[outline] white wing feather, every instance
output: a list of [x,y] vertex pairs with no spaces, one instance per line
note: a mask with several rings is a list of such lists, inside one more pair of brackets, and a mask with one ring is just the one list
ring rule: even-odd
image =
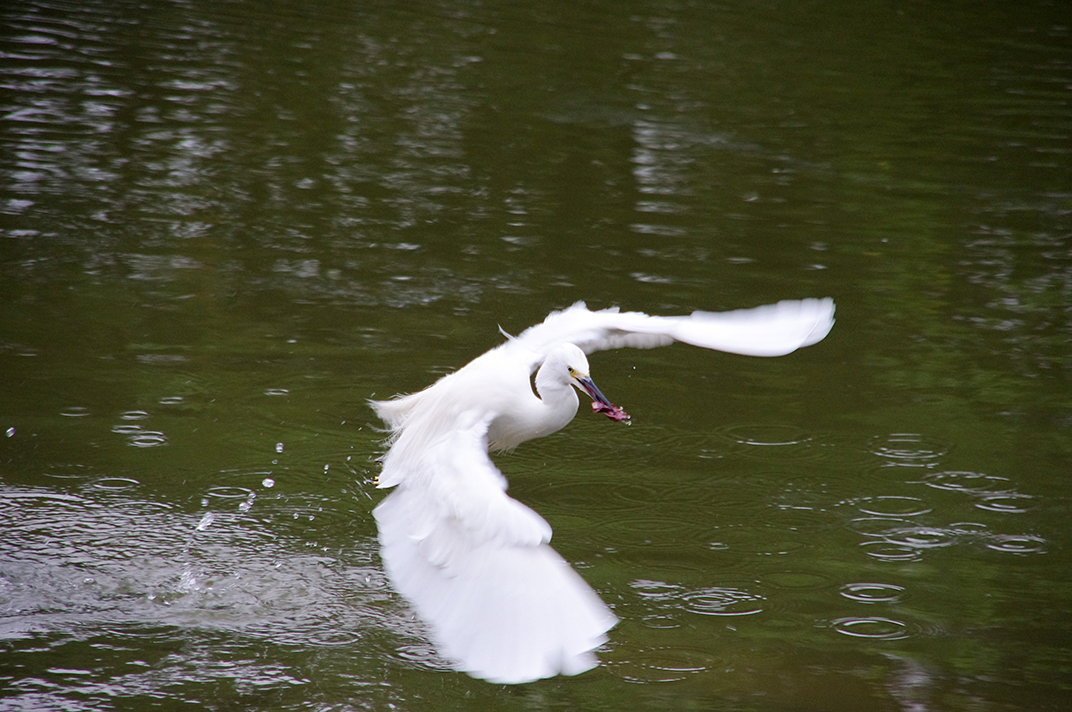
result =
[[590,311],[582,301],[565,310],[552,313],[543,322],[524,331],[516,339],[534,352],[545,353],[563,343],[574,343],[587,353],[623,347],[651,348],[679,341],[700,347],[751,356],[780,356],[823,339],[833,326],[834,302],[829,298],[781,302],[756,308],[724,312],[697,311],[688,316],[662,317],[636,312],[620,312],[615,308]]
[[480,421],[428,446],[420,464],[434,470],[435,478],[404,482],[375,509],[384,564],[396,588],[412,603],[420,617],[430,625],[440,650],[466,672],[494,682],[519,683],[559,674],[577,674],[598,663],[592,651],[606,640],[605,632],[616,623],[616,618],[583,580],[548,545],[552,530],[543,518],[505,493],[505,480],[487,456],[486,421]]

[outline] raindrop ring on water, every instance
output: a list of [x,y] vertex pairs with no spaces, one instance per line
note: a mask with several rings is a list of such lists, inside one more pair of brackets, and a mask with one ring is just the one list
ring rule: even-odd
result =
[[635,652],[629,660],[609,663],[610,672],[624,681],[644,684],[677,682],[699,673],[719,667],[719,660],[705,651],[677,647],[671,648],[660,647]]
[[886,640],[896,640],[903,639],[908,637],[907,625],[900,621],[882,617],[847,617],[832,621],[832,627],[841,634],[853,637]]
[[1008,486],[1009,478],[967,471],[945,471],[925,474],[922,481],[928,486],[939,489],[983,496],[1003,494],[1009,492]]
[[921,550],[902,544],[897,544],[884,540],[873,540],[862,542],[859,546],[870,547],[865,551],[868,555],[883,561],[915,561],[920,559],[922,555]]
[[248,488],[236,486],[216,486],[211,488],[206,492],[209,496],[221,498],[247,498],[251,496],[255,496],[255,492]]
[[745,424],[747,425],[735,425],[723,428],[721,433],[740,445],[761,446],[769,446],[774,447],[799,445],[812,441],[812,436],[794,426]]
[[1046,540],[1041,537],[1030,535],[998,535],[993,537],[991,542],[986,545],[989,549],[1006,553],[1023,554],[1045,553],[1046,549]]
[[763,597],[735,589],[721,588],[709,588],[683,593],[680,597],[682,610],[701,615],[716,616],[743,616],[752,615],[762,612],[762,607],[756,605]]
[[167,444],[167,438],[163,433],[156,431],[143,431],[135,435],[130,437],[130,445],[143,448],[160,446]]
[[982,501],[976,503],[976,507],[983,510],[1000,513],[1013,514],[1025,513],[1034,506],[1033,496],[1015,493],[997,494],[985,497]]
[[908,517],[917,516],[931,512],[933,510],[925,506],[920,498],[905,496],[884,495],[873,497],[866,497],[858,508],[863,513],[880,517]]
[[879,583],[851,583],[843,585],[840,591],[841,595],[854,601],[867,604],[882,603],[892,603],[900,601],[905,588],[896,585]]
[[871,439],[869,449],[873,454],[899,461],[915,461],[936,459],[946,454],[950,448],[948,444],[921,434],[909,433],[894,433],[883,436],[877,436]]
[[132,478],[114,477],[104,477],[93,483],[93,486],[100,489],[116,491],[130,489],[134,487],[140,486],[140,482]]

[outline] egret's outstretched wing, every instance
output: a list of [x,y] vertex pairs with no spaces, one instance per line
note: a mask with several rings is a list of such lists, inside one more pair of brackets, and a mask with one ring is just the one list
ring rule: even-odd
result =
[[538,514],[505,494],[506,481],[487,455],[487,419],[463,422],[427,446],[418,458],[407,458],[406,466],[425,470],[407,474],[397,488],[375,509],[384,564],[394,584],[430,626],[441,651],[467,673],[496,682],[515,683],[561,674],[577,674],[598,663],[592,651],[606,640],[605,633],[617,620],[591,589],[548,544],[552,530]]
[[831,298],[790,301],[749,309],[726,312],[694,312],[688,316],[660,317],[637,312],[620,312],[616,308],[591,311],[581,302],[548,316],[545,321],[522,332],[515,340],[535,352],[544,353],[563,343],[574,343],[587,353],[622,347],[650,348],[678,341],[706,348],[751,356],[778,356],[815,343],[825,337],[833,325],[834,304]]

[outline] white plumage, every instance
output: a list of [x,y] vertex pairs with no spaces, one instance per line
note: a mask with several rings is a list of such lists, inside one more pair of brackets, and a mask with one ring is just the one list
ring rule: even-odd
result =
[[617,619],[592,590],[549,545],[551,528],[541,516],[506,494],[507,482],[488,456],[488,450],[511,450],[524,441],[557,432],[575,416],[578,406],[577,389],[586,393],[614,420],[628,417],[601,394],[588,375],[587,353],[621,347],[651,348],[680,341],[701,347],[754,356],[780,356],[823,339],[833,325],[834,303],[829,299],[808,299],[737,311],[662,318],[611,309],[590,312],[582,302],[556,313],[417,393],[371,404],[391,431],[378,486],[397,488],[376,507],[382,557],[391,582],[430,626],[439,650],[462,670],[493,682],[519,683],[559,674],[577,674],[598,664],[594,652]]

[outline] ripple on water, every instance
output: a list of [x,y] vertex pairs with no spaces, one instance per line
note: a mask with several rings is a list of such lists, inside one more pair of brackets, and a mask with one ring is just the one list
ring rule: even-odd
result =
[[92,486],[98,489],[113,491],[120,491],[132,489],[141,485],[139,481],[133,478],[117,477],[103,477],[93,481]]
[[205,493],[209,496],[218,498],[231,499],[239,498],[244,499],[257,496],[254,490],[245,487],[237,486],[214,486],[209,488]]
[[813,459],[821,456],[822,452],[813,435],[797,426],[773,424],[737,424],[720,428],[716,431],[719,437],[729,442],[733,452],[747,457],[769,460],[792,460]]
[[907,520],[864,518],[853,522],[851,528],[874,539],[861,543],[867,554],[881,560],[896,561],[917,561],[924,551],[967,543],[991,542],[995,537],[985,524],[974,522],[957,522],[944,527],[914,526]]
[[[716,448],[712,447],[711,437],[708,433],[683,430],[654,424],[645,424],[643,428],[643,436],[636,441],[637,448],[631,451],[630,454],[653,459],[659,461],[665,459],[665,453],[674,453],[690,456],[695,455],[700,457],[717,455]],[[603,457],[600,452],[591,448],[578,447],[579,455],[586,453],[590,456]],[[577,440],[579,446],[582,441]]]
[[905,590],[903,587],[891,584],[877,583],[850,583],[842,586],[840,590],[841,595],[856,602],[868,604],[883,603],[895,603],[901,601]]
[[1005,494],[1012,491],[1008,478],[992,475],[967,471],[943,471],[941,472],[929,472],[923,476],[923,481],[927,486],[938,489],[965,493],[982,496]]
[[608,479],[588,479],[566,482],[550,482],[533,490],[545,502],[558,504],[572,509],[593,510],[598,517],[600,510],[609,509],[618,511],[625,510],[636,510],[646,508],[657,497],[658,491],[656,487],[635,483],[630,483]]
[[393,656],[408,668],[435,671],[445,671],[451,669],[451,665],[442,659],[432,644],[425,642],[398,646],[395,650],[385,651],[385,655]]
[[863,517],[855,518],[848,523],[848,528],[855,532],[864,536],[882,538],[889,532],[896,528],[903,527],[909,521],[898,517],[887,517],[869,516]]
[[710,540],[713,527],[709,523],[691,521],[686,518],[669,516],[665,517],[627,515],[601,518],[601,527],[614,542],[617,549],[624,552],[630,549],[642,549],[648,551],[654,549],[675,552],[682,550],[706,548]]
[[873,454],[899,462],[917,463],[934,461],[948,453],[952,447],[950,443],[921,434],[909,433],[894,433],[888,435],[874,436],[869,443],[869,449]]
[[847,636],[880,640],[899,640],[909,637],[908,627],[904,622],[884,617],[846,617],[837,619],[831,622],[831,627],[837,632]]
[[896,562],[919,561],[922,557],[922,551],[913,547],[891,543],[883,540],[873,540],[860,543],[866,554],[881,561]]
[[832,578],[823,574],[813,572],[793,571],[772,571],[761,576],[760,580],[762,584],[785,590],[814,590],[833,587],[834,583]]
[[917,497],[888,495],[868,497],[859,498],[853,501],[862,513],[879,517],[911,517],[929,513],[932,509],[923,504],[923,500]]
[[60,411],[60,415],[66,417],[84,417],[91,414],[89,408],[81,406],[71,406]]
[[143,448],[160,446],[167,444],[167,438],[162,432],[144,429],[141,425],[131,423],[113,426],[112,431],[114,433],[127,436],[130,445],[136,447]]
[[47,477],[56,479],[67,480],[89,479],[92,475],[93,470],[86,465],[77,463],[67,463],[69,464],[49,465],[43,474]]
[[155,447],[167,444],[167,438],[162,432],[156,431],[142,431],[144,432],[130,438],[129,445],[141,448]]
[[[692,589],[682,585],[652,580],[637,580],[630,584],[637,593],[639,599],[661,616],[660,621],[672,620],[676,612],[692,613],[697,615],[734,617],[758,614],[764,609],[759,603],[765,601],[765,597],[738,588],[728,587],[711,587]],[[668,625],[662,627],[674,627]]]
[[1046,552],[1046,540],[1042,537],[1031,535],[993,535],[987,544],[988,548],[1000,552],[1018,554],[1037,554]]
[[987,496],[975,504],[977,508],[988,511],[1002,513],[1024,513],[1035,507],[1036,503],[1033,496],[1015,493]]
[[929,473],[923,477],[923,483],[930,487],[943,490],[962,493],[978,499],[975,506],[982,510],[1000,513],[1023,513],[1035,507],[1034,496],[1018,493],[1011,485],[1009,478],[970,471],[942,471],[944,472]]
[[[757,498],[766,503],[766,510],[761,520],[768,526],[795,531],[819,532],[840,526],[840,518],[832,515],[827,495],[817,491],[813,488],[793,485],[782,485],[782,492],[773,500],[768,496]],[[787,473],[775,481],[787,481],[792,475]]]
[[734,588],[712,587],[685,592],[681,597],[683,610],[700,615],[715,616],[730,616],[734,617],[753,615],[762,612],[763,608],[759,603],[765,600],[763,596]]
[[296,643],[309,644],[317,646],[345,646],[353,644],[361,640],[365,634],[362,630],[354,629],[349,630],[336,628],[326,624],[307,632],[295,641]]
[[945,528],[921,526],[905,527],[889,530],[884,536],[885,541],[896,546],[903,546],[915,549],[927,549],[950,546],[956,543],[957,532]]
[[653,684],[678,682],[708,670],[724,669],[728,666],[727,662],[706,651],[686,647],[675,646],[649,648],[633,651],[627,660],[605,660],[605,666],[611,674],[626,682],[642,684]]

